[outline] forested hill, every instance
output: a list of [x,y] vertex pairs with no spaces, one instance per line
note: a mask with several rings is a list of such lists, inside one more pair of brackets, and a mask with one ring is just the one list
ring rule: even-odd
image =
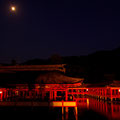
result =
[[86,56],[67,56],[61,57],[61,56],[57,54],[53,55],[48,59],[44,60],[45,59],[37,59],[29,60],[23,63],[20,64],[25,65],[35,65],[52,64],[66,64],[66,75],[72,77],[83,78],[83,77],[85,78],[85,82],[96,83],[102,82],[103,81],[120,80],[120,48],[115,49],[110,51],[99,51],[92,54],[90,54]]

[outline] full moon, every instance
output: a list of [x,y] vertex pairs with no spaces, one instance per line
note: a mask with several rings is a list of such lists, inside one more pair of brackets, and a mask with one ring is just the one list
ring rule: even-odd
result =
[[12,6],[11,9],[12,11],[16,11],[16,7],[14,6]]

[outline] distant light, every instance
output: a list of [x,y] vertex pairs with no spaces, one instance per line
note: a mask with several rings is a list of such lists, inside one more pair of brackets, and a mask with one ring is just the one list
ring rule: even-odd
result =
[[87,91],[89,90],[87,89],[86,89]]
[[18,91],[16,91],[16,95],[18,95]]
[[14,6],[12,6],[11,9],[12,11],[16,11],[16,7]]
[[120,88],[119,91],[120,93]]
[[2,94],[2,91],[0,91],[0,94]]

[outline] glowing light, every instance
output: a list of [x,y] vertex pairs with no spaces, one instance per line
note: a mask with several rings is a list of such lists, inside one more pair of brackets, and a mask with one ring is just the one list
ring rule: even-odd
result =
[[87,108],[89,108],[89,99],[87,99]]
[[120,88],[119,91],[120,93]]
[[85,90],[88,91],[88,89]]
[[0,91],[0,94],[2,94],[2,91]]
[[18,95],[18,91],[16,91],[16,95]]
[[14,6],[12,6],[11,9],[12,11],[16,11],[16,7]]

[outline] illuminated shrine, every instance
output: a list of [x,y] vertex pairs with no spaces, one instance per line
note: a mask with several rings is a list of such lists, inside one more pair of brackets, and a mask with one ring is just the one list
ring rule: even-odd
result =
[[[9,81],[5,84],[7,84],[7,87],[1,87],[0,90],[0,100],[3,101],[24,101],[28,100],[41,101],[75,101],[79,100],[82,96],[91,96],[100,99],[109,100],[113,101],[114,100],[120,99],[120,88],[119,83],[115,81],[112,83],[108,85],[105,85],[105,83],[96,85],[83,84],[84,80],[83,78],[75,78],[64,75],[65,70],[64,65],[44,65],[38,66],[34,65],[30,66],[0,66],[1,69],[0,70],[1,73],[10,73],[10,74],[15,72],[20,73],[18,72],[24,71],[24,76],[26,73],[26,71],[46,71],[48,71],[37,76],[35,80],[31,83],[30,84],[30,80],[26,78],[28,82],[28,83],[23,80],[19,80],[22,83],[15,83],[12,81],[14,83],[8,84],[10,83]],[[28,74],[29,77],[31,75],[30,72]],[[19,81],[14,81],[17,82]]]

